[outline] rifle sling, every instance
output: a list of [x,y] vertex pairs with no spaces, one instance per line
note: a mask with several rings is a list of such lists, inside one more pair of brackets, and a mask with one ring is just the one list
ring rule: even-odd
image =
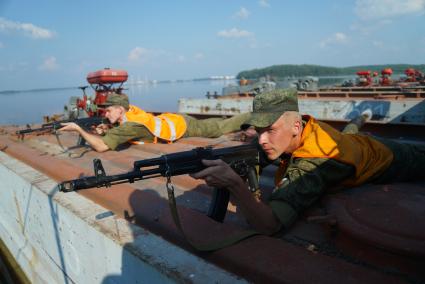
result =
[[63,146],[61,142],[58,134],[56,130],[55,129],[54,134],[58,144],[64,152],[62,153],[65,153],[69,150]]
[[259,234],[259,233],[253,230],[245,230],[236,234],[214,242],[203,244],[198,244],[192,241],[185,233],[181,225],[181,224],[177,209],[174,192],[174,187],[171,182],[169,177],[167,180],[167,185],[168,201],[171,213],[175,224],[178,229],[183,236],[186,241],[194,248],[199,251],[205,252],[214,251],[234,244],[245,239]]

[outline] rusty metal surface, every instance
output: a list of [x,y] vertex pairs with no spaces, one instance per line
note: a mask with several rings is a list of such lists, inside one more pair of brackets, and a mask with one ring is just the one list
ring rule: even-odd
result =
[[[385,94],[376,92],[338,92],[334,91],[326,92],[298,92],[298,98],[299,109],[301,113],[311,115],[317,119],[322,120],[341,120],[348,121],[365,112],[371,113],[371,117],[367,122],[371,124],[410,125],[421,125],[425,127],[425,93],[420,96],[412,93],[399,93],[395,92],[391,93],[387,92]],[[199,117],[214,116],[230,116],[252,111],[252,97],[238,98],[230,98],[224,99],[180,99],[178,108],[179,112]]]
[[365,92],[372,91],[401,91],[399,92],[406,91],[421,91],[425,90],[425,86],[423,85],[419,85],[419,82],[413,82],[409,83],[407,82],[405,83],[401,83],[397,85],[393,86],[364,86],[342,87],[335,86],[329,87],[324,87],[319,89],[322,91],[357,91],[361,92],[361,91]]
[[405,99],[409,98],[414,99],[421,99],[425,98],[425,90],[401,90],[397,91],[379,90],[361,91],[345,90],[329,90],[327,91],[298,92],[299,98],[315,98],[313,99],[322,98],[336,98],[340,99],[353,98],[360,98],[394,100]]
[[[173,223],[167,204],[165,182],[163,177],[129,184],[116,185],[109,189],[90,189],[79,193],[122,217],[127,216],[129,221],[141,226],[190,251],[252,282],[283,283],[339,283],[343,281],[347,283],[374,283],[381,282],[398,283],[408,281],[425,281],[425,276],[417,271],[417,254],[405,254],[401,256],[392,249],[385,249],[378,245],[374,250],[391,255],[392,261],[376,263],[374,257],[351,253],[361,246],[369,246],[366,231],[364,240],[339,227],[335,236],[335,224],[329,215],[332,210],[319,205],[302,216],[292,229],[281,236],[274,238],[263,236],[254,237],[231,247],[207,254],[199,254],[188,246]],[[120,173],[131,169],[134,160],[154,157],[164,153],[187,150],[197,146],[215,145],[222,146],[233,145],[238,142],[231,141],[231,136],[217,139],[195,138],[187,138],[171,145],[157,144],[134,145],[120,150],[97,153],[86,148],[75,148],[77,136],[71,133],[60,134],[61,149],[54,135],[28,136],[21,142],[11,135],[16,128],[6,127],[0,132],[0,150],[22,161],[57,181],[61,181],[78,177],[82,175],[92,175],[92,158],[101,158],[108,174]],[[179,211],[184,229],[191,239],[201,243],[216,240],[235,233],[248,227],[235,205],[230,205],[224,223],[218,223],[206,217],[205,213],[209,206],[211,189],[202,182],[183,175],[172,179],[176,189],[176,197]],[[425,190],[425,185],[400,185],[390,189],[398,196],[388,196],[389,200],[376,198],[377,193],[359,199],[360,201],[373,200],[384,205],[379,213],[369,212],[376,215],[376,221],[388,211],[396,211],[398,227],[410,232],[402,234],[381,228],[379,221],[372,229],[381,230],[386,233],[409,238],[423,237],[422,231],[415,231],[415,222],[409,219],[412,213],[404,208],[402,203],[389,209],[385,206],[392,205],[395,199],[404,196],[409,203],[409,195],[401,193],[404,187],[417,193]],[[274,167],[265,168],[262,179],[263,196],[267,196],[271,192]],[[355,209],[357,197],[353,197],[346,209],[351,214]],[[413,243],[409,247],[421,252],[424,248]],[[423,202],[419,201],[416,213],[424,215],[420,206]],[[418,217],[416,222],[424,222],[423,217]],[[388,243],[385,248],[398,246]],[[337,227],[341,221],[337,220]]]
[[344,191],[329,197],[326,202],[327,212],[335,217],[340,234],[337,238],[338,246],[352,255],[357,255],[361,254],[363,258],[367,258],[377,265],[385,265],[404,270],[407,273],[412,273],[425,277],[423,269],[425,263],[425,184],[408,184],[401,183],[385,185],[370,185]]
[[191,114],[218,115],[234,115],[239,113],[243,113],[252,111],[252,103],[253,97],[245,96],[247,97],[237,96],[239,97],[229,96],[225,96],[225,98],[205,99],[199,99],[181,98],[178,102],[178,106],[179,112]]

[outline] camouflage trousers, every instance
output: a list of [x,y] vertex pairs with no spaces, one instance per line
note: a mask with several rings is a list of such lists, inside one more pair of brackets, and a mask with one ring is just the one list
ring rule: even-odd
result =
[[391,140],[378,137],[374,137],[374,138],[390,148],[394,156],[394,158],[390,166],[380,177],[373,181],[375,183],[401,182],[408,181],[414,181],[425,180],[425,145],[421,144],[411,144],[403,142],[398,142]]
[[366,118],[361,115],[360,115],[348,122],[348,123],[345,127],[342,132],[345,134],[357,134],[366,122]]
[[[401,182],[408,181],[425,180],[425,145],[416,144],[402,143],[379,137],[372,137],[386,146],[392,151],[394,158],[390,166],[383,174],[373,181],[373,183],[382,183]],[[364,123],[366,121],[359,116],[351,121],[346,126],[342,132],[346,134],[357,134]]]
[[192,117],[188,115],[183,115],[184,118],[187,124],[187,130],[183,137],[200,137],[213,138],[220,137],[221,135],[241,130],[240,127],[244,122],[246,122],[250,115],[250,113],[242,113],[226,119],[220,118],[198,119]]
[[[182,114],[187,124],[187,130],[183,137],[199,137],[214,138],[218,137],[222,135],[240,130],[240,126],[246,122],[250,115],[250,113],[242,113],[244,114],[239,114],[227,119],[220,118],[198,119],[191,117],[190,115]],[[345,128],[343,132],[348,133],[354,134],[358,132],[361,127],[365,122],[358,119],[349,122],[349,123]]]

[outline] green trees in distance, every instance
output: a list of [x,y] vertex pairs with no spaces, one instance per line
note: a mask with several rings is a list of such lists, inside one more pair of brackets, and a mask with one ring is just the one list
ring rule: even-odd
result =
[[392,68],[395,75],[396,74],[403,74],[407,68],[413,68],[425,73],[425,64],[414,65],[404,64],[371,65],[365,65],[345,67],[334,67],[315,65],[309,65],[305,64],[301,65],[294,65],[287,64],[283,65],[275,65],[259,69],[248,70],[239,72],[236,79],[246,78],[247,79],[257,79],[261,77],[269,76],[273,78],[295,77],[306,76],[334,76],[355,75],[357,71],[364,70],[376,71],[380,74],[381,70],[385,68]]

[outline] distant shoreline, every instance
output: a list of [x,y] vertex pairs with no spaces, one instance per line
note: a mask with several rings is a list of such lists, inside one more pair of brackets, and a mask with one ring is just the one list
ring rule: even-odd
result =
[[386,68],[391,68],[395,74],[404,74],[404,71],[408,68],[413,68],[422,72],[425,72],[425,64],[406,64],[364,65],[344,67],[335,67],[316,65],[311,65],[305,64],[299,65],[285,64],[283,65],[275,65],[262,68],[243,71],[239,72],[236,78],[239,79],[245,78],[246,79],[257,79],[263,77],[279,78],[292,77],[315,76],[315,77],[328,76],[356,76],[356,71],[365,70],[376,71],[379,73]]
[[0,95],[11,95],[19,93],[36,92],[43,92],[48,91],[63,90],[74,89],[78,89],[78,87],[54,87],[52,88],[42,88],[23,90],[8,90],[0,91]]
[[[317,65],[311,65],[305,64],[299,65],[286,64],[282,65],[275,65],[267,67],[243,71],[239,72],[236,76],[231,75],[221,76],[213,76],[201,78],[166,80],[156,80],[136,81],[128,80],[125,85],[161,84],[178,83],[197,81],[231,81],[238,80],[242,78],[249,79],[257,79],[268,76],[279,81],[286,78],[295,78],[308,76],[312,76],[322,78],[334,78],[355,77],[357,71],[364,70],[380,71],[385,68],[392,68],[395,76],[403,74],[407,68],[413,68],[425,73],[425,64],[396,64],[374,65],[364,65],[345,67],[333,67]],[[0,91],[0,95],[7,95],[30,92],[39,92],[59,90],[77,89],[80,87],[54,87],[50,88],[41,88],[22,90],[6,90]]]

